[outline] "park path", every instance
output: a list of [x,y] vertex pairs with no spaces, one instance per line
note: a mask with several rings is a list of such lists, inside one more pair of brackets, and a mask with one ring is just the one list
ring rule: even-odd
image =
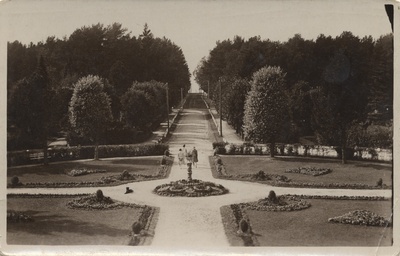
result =
[[[208,157],[213,154],[210,138],[212,134],[207,118],[207,110],[200,96],[193,95],[188,98],[186,106],[169,141],[170,151],[175,158],[170,174],[167,179],[133,183],[112,187],[102,187],[103,193],[107,196],[122,201],[160,207],[160,211],[151,248],[164,252],[181,250],[181,253],[199,251],[212,254],[222,250],[226,252],[231,249],[225,236],[220,211],[220,206],[236,203],[254,201],[267,196],[271,188],[278,194],[330,195],[379,196],[391,197],[391,190],[353,190],[331,189],[310,189],[274,187],[263,184],[247,182],[216,179],[212,177]],[[230,193],[220,196],[194,198],[176,197],[165,197],[154,194],[152,190],[158,185],[181,179],[187,179],[187,169],[179,167],[176,155],[184,143],[189,151],[195,146],[198,151],[199,157],[198,167],[193,169],[193,178],[218,183],[229,189]],[[98,188],[48,188],[26,189],[8,189],[7,193],[52,193],[56,194],[77,193],[93,193]],[[129,194],[124,194],[126,185],[133,188],[135,193]]]

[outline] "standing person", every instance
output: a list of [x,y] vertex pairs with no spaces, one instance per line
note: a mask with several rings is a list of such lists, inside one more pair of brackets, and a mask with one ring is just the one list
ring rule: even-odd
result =
[[197,168],[198,157],[198,153],[195,147],[193,147],[193,149],[191,153],[192,157],[192,161],[193,165]]
[[188,155],[187,148],[186,150],[185,145],[184,143],[183,148],[184,156],[187,157]]
[[180,168],[182,164],[184,165],[185,163],[185,159],[184,161],[185,157],[184,152],[183,153],[182,149],[179,149],[178,157],[179,163]]

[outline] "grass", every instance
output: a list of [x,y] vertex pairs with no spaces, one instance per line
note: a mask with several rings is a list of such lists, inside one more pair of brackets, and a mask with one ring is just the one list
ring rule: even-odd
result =
[[22,212],[34,218],[34,222],[28,223],[11,223],[7,224],[7,243],[12,244],[35,245],[127,245],[130,240],[129,234],[131,225],[139,218],[142,209],[130,208],[125,208],[110,210],[89,211],[85,210],[74,210],[66,207],[66,203],[73,198],[44,198],[8,198],[7,203],[7,209]]
[[[62,183],[71,182],[85,182],[96,181],[103,177],[122,173],[124,170],[128,170],[132,174],[139,174],[154,175],[158,173],[158,167],[160,166],[161,156],[157,157],[142,157],[122,159],[110,159],[82,161],[75,161],[59,163],[52,163],[47,166],[40,165],[25,167],[15,167],[7,169],[7,182],[10,183],[10,181],[13,176],[17,176],[22,183],[51,182],[58,182]],[[73,177],[66,174],[66,172],[76,168],[99,169],[104,169],[108,172],[102,173],[96,173]]]
[[[345,183],[349,184],[356,183],[360,183],[375,186],[377,181],[382,178],[384,184],[388,185],[392,185],[392,166],[388,164],[382,164],[358,162],[350,162],[344,165],[340,163],[340,160],[291,157],[276,157],[273,159],[267,156],[225,156],[221,156],[222,162],[228,174],[232,175],[247,174],[251,174],[256,173],[261,170],[269,174],[277,174],[286,176],[293,181],[297,182],[306,183],[310,182],[327,184],[332,183]],[[319,176],[314,176],[295,173],[285,173],[286,169],[298,168],[299,167],[329,168],[333,170],[331,173]]]
[[[270,212],[264,211],[246,210],[257,245],[262,246],[369,246],[373,247],[382,246],[392,246],[393,228],[389,228],[368,226],[360,226],[343,224],[329,223],[328,218],[339,216],[354,210],[360,209],[372,211],[385,218],[389,218],[391,213],[391,201],[338,200],[312,199],[305,199],[313,205],[306,210],[287,212]],[[228,240],[233,246],[243,246],[243,240],[239,240],[236,233],[237,229],[234,225],[234,221],[229,221],[225,220],[224,225]],[[226,217],[223,216],[223,220],[229,217],[225,212]],[[222,215],[224,213],[221,208]]]

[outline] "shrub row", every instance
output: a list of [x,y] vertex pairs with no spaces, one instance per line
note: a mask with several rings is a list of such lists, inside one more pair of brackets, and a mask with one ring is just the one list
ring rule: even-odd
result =
[[[163,155],[165,151],[170,147],[166,144],[145,144],[137,145],[131,144],[133,145],[103,145],[99,146],[99,158],[123,157],[144,156]],[[94,150],[95,146],[77,146],[73,147],[68,147],[52,148],[48,153],[49,161],[53,162],[60,161],[83,159],[89,159],[94,158]],[[40,150],[31,151],[27,150],[28,151],[15,151],[7,153],[7,166],[13,166],[31,164],[39,163],[43,162],[43,152]]]

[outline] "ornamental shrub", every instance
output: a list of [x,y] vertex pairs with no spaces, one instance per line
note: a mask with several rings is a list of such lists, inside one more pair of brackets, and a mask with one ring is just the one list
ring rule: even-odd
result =
[[244,219],[241,219],[241,221],[239,223],[240,230],[244,233],[245,233],[249,230],[249,226],[248,222]]
[[17,176],[13,176],[11,179],[11,183],[14,187],[15,186],[19,185],[19,178]]
[[218,165],[222,165],[222,159],[221,158],[217,158],[216,162]]
[[377,187],[382,187],[383,186],[383,182],[382,178],[379,178],[379,179],[376,184]]
[[167,161],[164,157],[163,157],[161,161],[161,165],[166,165]]
[[128,170],[124,170],[121,174],[121,180],[123,180],[129,178],[130,175]]
[[136,221],[136,223],[135,221],[132,225],[132,232],[137,235],[140,234],[141,229],[142,231],[142,227],[141,223]]
[[272,202],[274,203],[278,202],[278,200],[276,194],[273,190],[271,190],[268,195],[268,199]]
[[169,155],[170,157],[170,153],[168,149],[164,151],[164,155],[168,157]]
[[104,197],[102,190],[101,191],[100,189],[96,191],[96,197],[98,201],[102,201]]

